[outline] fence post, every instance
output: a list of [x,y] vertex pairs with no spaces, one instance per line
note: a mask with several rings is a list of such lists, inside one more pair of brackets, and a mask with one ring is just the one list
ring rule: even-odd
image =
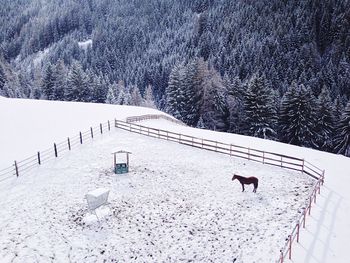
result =
[[56,143],[54,143],[54,147],[55,157],[58,157],[57,148]]
[[93,139],[93,131],[92,127],[90,127],[91,136]]
[[314,203],[316,203],[317,189],[318,188],[315,188],[314,193]]
[[322,181],[321,182],[323,186],[324,183],[324,178],[325,170],[323,170],[322,175]]
[[299,244],[299,237],[300,225],[298,221],[297,228],[297,241]]
[[318,187],[318,194],[320,194],[320,191],[322,180],[321,178],[321,183],[319,180]]
[[232,156],[232,144],[230,144],[230,156]]
[[80,133],[80,143],[83,144],[82,133],[80,131],[79,135]]
[[110,121],[108,119],[108,129],[110,132]]
[[203,137],[202,139],[202,150],[204,148]]
[[283,165],[283,160],[282,159],[283,157],[281,155],[281,168]]
[[307,208],[305,208],[304,211],[304,217],[303,224],[303,228],[305,228],[306,218]]
[[304,173],[304,166],[305,160],[303,158],[302,163],[302,173]]
[[250,160],[250,148],[248,148],[248,160]]
[[312,199],[310,196],[309,201],[309,216],[311,213],[311,207],[312,203]]
[[263,152],[263,164],[265,164],[265,161],[264,163],[265,159],[265,152]]
[[18,176],[19,178],[19,175],[18,166],[16,161],[14,161],[15,170],[17,178]]
[[37,156],[38,160],[38,164],[41,165],[40,153],[38,150]]
[[71,146],[69,136],[67,139],[68,145],[68,149],[71,150]]
[[292,238],[290,234],[289,237],[289,259],[291,259],[291,255],[292,245]]
[[114,118],[115,122],[115,127],[117,127],[117,120],[115,119]]
[[283,263],[284,257],[283,252],[284,251],[280,250],[281,251],[281,255],[280,262]]
[[103,130],[101,122],[100,124],[100,128],[101,134],[103,134]]

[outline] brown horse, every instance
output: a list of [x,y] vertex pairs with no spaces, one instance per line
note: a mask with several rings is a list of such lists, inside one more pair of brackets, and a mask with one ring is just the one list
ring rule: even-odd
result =
[[245,177],[235,174],[234,175],[232,178],[232,181],[236,179],[241,183],[242,187],[242,193],[245,190],[244,185],[245,184],[253,184],[254,186],[253,192],[255,193],[257,188],[258,188],[258,178],[254,177]]

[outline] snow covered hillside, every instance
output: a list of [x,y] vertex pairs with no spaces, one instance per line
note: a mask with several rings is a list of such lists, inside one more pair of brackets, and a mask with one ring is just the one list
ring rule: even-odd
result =
[[[181,260],[227,262],[275,262],[281,248],[309,194],[313,180],[302,174],[205,151],[116,129],[109,132],[63,156],[32,170],[27,174],[12,181],[11,187],[0,185],[0,254],[1,262],[60,262],[64,261],[81,262],[119,261],[126,262],[176,262]],[[347,188],[350,178],[350,160],[344,157],[260,139],[183,127],[164,120],[151,120],[141,124],[209,139],[302,157],[326,170],[326,182],[307,222],[307,229],[301,231],[300,246],[293,247],[293,262],[347,262],[347,245],[350,240],[350,195]],[[20,160],[40,149],[47,149],[54,142],[110,119],[124,119],[129,116],[160,112],[151,109],[94,104],[21,100],[0,98],[0,120],[2,127],[0,134],[1,167],[10,165],[14,159]],[[110,208],[99,211],[104,216],[100,224],[88,214],[84,194],[97,187],[108,187],[111,191]],[[112,162],[111,151],[122,149],[131,151],[131,173],[117,177],[111,172]],[[253,194],[250,187],[242,194],[239,182],[230,182],[234,170],[246,176],[257,176],[260,182],[257,194]]]
[[0,152],[0,169],[7,166],[12,165],[14,160],[21,160],[38,152],[52,146],[54,142],[59,142],[64,140],[69,136],[76,136],[78,132],[87,130],[91,127],[115,118],[122,119],[132,115],[151,114],[159,114],[160,112],[154,109],[129,106],[122,106],[103,104],[64,102],[22,99],[8,99],[0,96],[0,120],[1,126],[0,135],[0,143],[1,147]]

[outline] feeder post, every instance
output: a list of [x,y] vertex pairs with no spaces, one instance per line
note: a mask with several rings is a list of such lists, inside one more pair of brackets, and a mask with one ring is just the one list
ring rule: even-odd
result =
[[41,165],[41,162],[40,153],[38,150],[37,156],[38,160],[38,164]]
[[114,153],[114,163],[113,166],[115,170],[116,164],[116,153]]

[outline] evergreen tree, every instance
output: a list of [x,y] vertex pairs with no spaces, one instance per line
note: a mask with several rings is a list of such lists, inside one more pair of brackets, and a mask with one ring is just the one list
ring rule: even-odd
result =
[[42,86],[42,91],[46,99],[51,100],[52,100],[56,97],[54,95],[55,79],[53,70],[51,64],[49,64],[46,69],[43,77]]
[[89,74],[89,82],[91,89],[92,94],[91,97],[91,101],[97,103],[104,103],[106,100],[107,93],[106,88],[107,85],[106,84],[100,77],[94,78],[93,77],[92,72],[90,76]]
[[198,121],[200,116],[201,98],[203,95],[203,87],[204,73],[208,66],[208,64],[201,58],[190,62],[185,68],[184,74],[184,78],[180,86],[182,89],[183,97],[182,120],[186,123],[191,126],[195,126]]
[[56,65],[53,70],[54,87],[53,96],[53,100],[63,101],[65,98],[65,94],[64,94],[66,87],[67,83],[66,79],[67,73],[67,71],[64,64],[62,60],[60,60]]
[[344,110],[342,115],[340,121],[337,126],[335,142],[335,149],[336,153],[346,155],[344,156],[350,157],[350,102],[349,102]]
[[317,100],[316,124],[315,129],[316,134],[315,141],[316,144],[319,150],[330,151],[333,149],[334,125],[334,107],[331,100],[328,88],[324,87],[322,91]]
[[0,62],[0,92],[4,90],[4,87],[7,80],[6,77],[3,67]]
[[123,81],[119,81],[117,85],[117,104],[120,105],[130,105],[131,101],[131,95],[129,90],[125,85]]
[[117,86],[114,82],[113,84],[109,86],[106,98],[105,103],[112,104],[117,104],[117,100],[116,95]]
[[243,89],[243,85],[238,77],[235,77],[231,83],[230,78],[226,75],[225,75],[223,80],[223,84],[227,92],[226,100],[229,113],[229,126],[228,131],[231,132],[238,133],[242,132],[242,126],[243,106],[243,96],[244,92]]
[[253,136],[264,138],[276,138],[276,121],[277,117],[275,103],[274,105],[273,95],[272,91],[267,84],[265,77],[256,75],[253,76],[248,85],[248,89],[244,95],[245,125],[245,129],[247,134]]
[[279,119],[280,135],[281,141],[300,146],[312,147],[315,146],[315,134],[316,106],[315,99],[310,88],[307,88],[303,85],[297,86],[294,82],[284,96],[282,100]]
[[150,85],[149,84],[146,88],[144,96],[143,106],[151,108],[156,108],[155,101],[153,94],[152,86]]
[[139,106],[141,106],[143,104],[143,100],[139,89],[137,86],[133,86],[131,92],[131,100],[130,105]]
[[90,93],[87,76],[86,75],[82,69],[80,64],[78,62],[74,62],[76,63],[73,63],[72,67],[68,75],[67,83],[67,87],[65,91],[65,96],[66,100],[73,101],[89,101],[90,97]]
[[171,114],[176,118],[182,120],[183,120],[182,115],[182,114],[184,107],[185,101],[184,92],[182,87],[182,83],[184,78],[184,67],[181,65],[175,65],[170,74],[168,86],[166,90],[167,100],[167,112]]

